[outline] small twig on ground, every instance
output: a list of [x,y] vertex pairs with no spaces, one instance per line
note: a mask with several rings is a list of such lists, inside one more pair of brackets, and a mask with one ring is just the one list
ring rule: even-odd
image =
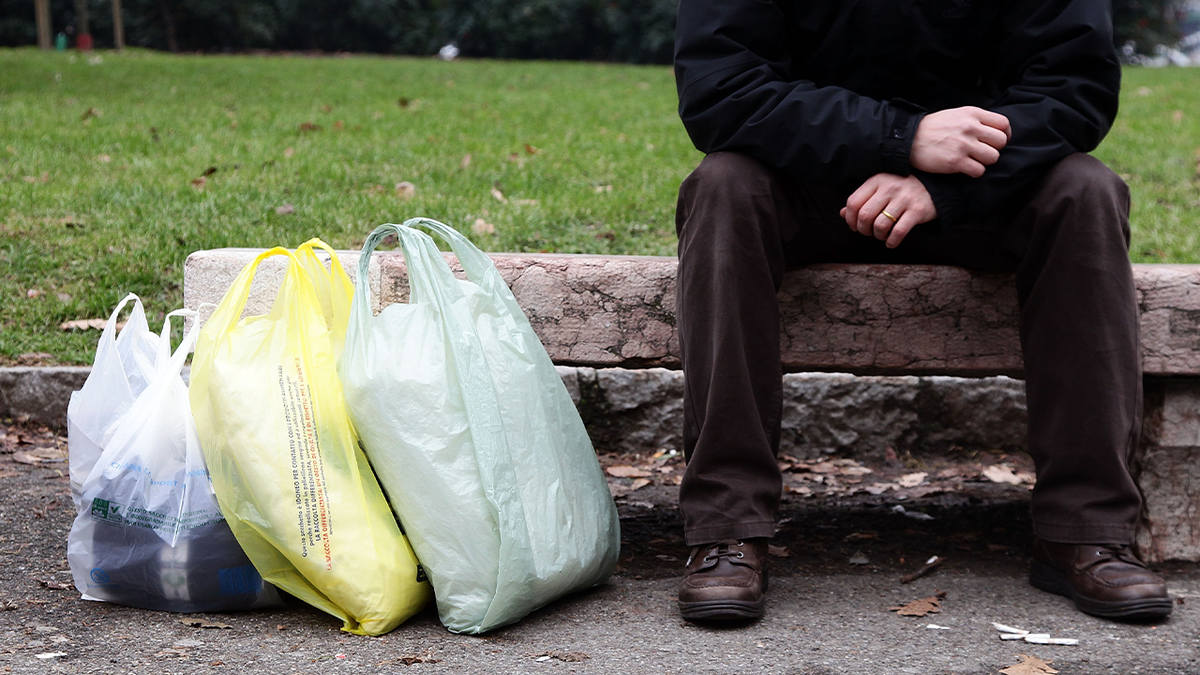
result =
[[939,567],[944,563],[945,559],[938,556],[933,556],[919,569],[912,573],[902,576],[900,580],[902,584],[907,584],[927,575]]

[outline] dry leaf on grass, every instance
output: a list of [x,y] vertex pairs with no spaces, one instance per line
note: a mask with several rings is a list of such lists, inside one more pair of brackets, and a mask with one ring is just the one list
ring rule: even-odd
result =
[[291,147],[286,147],[283,152],[285,158],[291,158],[294,154],[295,150]]
[[198,190],[203,190],[207,182],[207,179],[203,177],[199,177],[191,180],[190,183],[192,187]]
[[[81,319],[64,322],[60,325],[60,329],[65,331],[76,330],[86,330],[90,329],[99,330],[103,330],[106,325],[106,319]],[[124,327],[124,322],[116,324],[116,330],[120,330]]]
[[292,214],[296,211],[293,205],[289,203],[285,203],[280,206],[275,208],[276,213],[280,215],[287,215]]
[[395,192],[396,196],[402,199],[410,199],[415,196],[415,186],[413,183],[406,181],[395,183]]
[[896,611],[899,616],[911,616],[922,617],[928,614],[941,612],[940,603],[946,596],[946,592],[938,591],[932,596],[915,600],[904,605],[889,608],[889,611]]
[[492,187],[490,191],[491,195],[498,201],[502,203],[508,203],[508,199],[504,195],[497,187]]
[[304,122],[298,126],[298,130],[303,133],[313,132],[322,130],[320,126],[310,121],[311,122]]
[[481,218],[477,218],[472,227],[472,231],[477,235],[489,235],[495,233],[495,226]]
[[466,169],[471,164],[472,156],[469,152],[462,157],[460,161],[460,169]]
[[605,471],[611,476],[625,478],[649,478],[652,474],[645,470],[627,465],[618,465],[609,467]]
[[1045,661],[1036,657],[1025,655],[1018,655],[1022,662],[1005,668],[1000,671],[1003,675],[1053,675],[1059,672],[1059,671],[1050,667],[1051,661]]

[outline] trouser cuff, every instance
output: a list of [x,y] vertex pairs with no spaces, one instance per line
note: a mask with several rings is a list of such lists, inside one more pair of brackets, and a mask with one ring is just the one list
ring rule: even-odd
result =
[[1133,544],[1135,529],[1134,525],[1114,525],[1048,522],[1035,520],[1033,529],[1036,537],[1047,541],[1066,544]]
[[685,532],[685,543],[689,546],[697,546],[732,539],[741,540],[753,538],[773,537],[775,533],[775,523],[771,521],[758,521],[747,523],[731,523],[726,525],[697,528],[688,528]]

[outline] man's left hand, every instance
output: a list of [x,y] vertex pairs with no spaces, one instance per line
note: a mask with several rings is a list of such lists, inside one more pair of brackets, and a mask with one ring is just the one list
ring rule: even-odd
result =
[[852,230],[885,241],[888,249],[898,246],[911,229],[917,225],[937,218],[937,211],[930,195],[920,180],[913,176],[903,177],[894,174],[880,173],[870,178],[848,198],[847,203],[840,213]]

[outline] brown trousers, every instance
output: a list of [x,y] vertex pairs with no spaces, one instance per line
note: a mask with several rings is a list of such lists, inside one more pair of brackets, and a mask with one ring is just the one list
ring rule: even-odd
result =
[[780,440],[781,372],[777,294],[785,269],[816,262],[922,263],[955,265],[991,271],[1015,271],[1021,312],[1020,337],[1024,356],[1029,422],[1029,450],[1038,471],[1031,507],[1036,536],[1062,543],[1130,543],[1142,500],[1127,466],[1139,438],[1142,398],[1138,313],[1129,258],[1129,192],[1124,182],[1099,161],[1085,154],[1072,155],[1050,169],[1024,202],[973,225],[938,234],[933,224],[916,227],[895,250],[850,230],[838,214],[848,195],[796,182],[744,154],[711,153],[681,185],[677,214],[679,245],[677,315],[685,377],[684,450],[688,461],[679,496],[689,546],[722,540],[773,536],[782,478],[775,459]]

